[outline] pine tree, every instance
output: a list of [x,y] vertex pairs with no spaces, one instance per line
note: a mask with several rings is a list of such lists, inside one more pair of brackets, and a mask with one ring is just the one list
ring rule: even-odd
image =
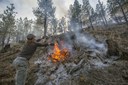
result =
[[65,34],[66,28],[66,24],[65,17],[62,17],[60,22],[61,24],[62,29]]
[[91,13],[93,9],[90,4],[89,1],[90,0],[83,0],[83,4],[82,9],[84,14],[87,15],[90,23],[91,28],[94,29],[92,22],[92,14]]
[[[16,12],[13,10],[15,9],[14,4],[10,4],[10,6],[7,6],[7,9],[3,11],[5,12],[2,14],[2,21],[3,25],[2,29],[3,27],[2,32],[2,46],[6,45],[5,44],[5,42],[6,38],[7,38],[7,42],[6,43],[8,44],[10,40],[11,34],[13,34],[14,29],[15,25],[15,18]],[[7,37],[8,36],[8,39]]]
[[81,6],[78,1],[79,0],[75,0],[73,5],[70,6],[70,11],[69,9],[70,15],[69,13],[70,17],[70,28],[73,30],[78,30],[80,28],[81,20],[80,21],[81,17],[80,19],[81,15],[80,17],[81,10]]
[[24,25],[22,18],[18,19],[16,21],[16,32],[15,30],[16,34],[16,42],[20,42],[19,41],[24,39],[23,36],[24,31],[24,27],[23,23]]
[[128,1],[126,0],[111,0],[113,1],[109,0],[106,2],[108,2],[109,8],[111,15],[118,13],[119,9],[121,10],[123,17],[126,23],[128,24],[128,20],[123,7],[126,3],[127,4]]
[[126,20],[127,25],[128,25],[128,21],[126,16],[122,5],[123,5],[124,1],[125,0],[115,0],[115,1],[119,6],[121,10],[124,17],[125,22]]
[[104,26],[107,26],[106,13],[105,6],[103,5],[104,4],[99,1],[101,0],[98,0],[98,4],[96,4],[96,14],[97,12],[99,22],[103,22]]
[[52,18],[53,30],[53,35],[57,33],[58,20],[55,18],[53,20]]
[[115,12],[113,12],[115,6],[112,2],[114,1],[111,0],[107,0],[107,5],[108,13],[114,21],[118,24],[120,24],[120,21]]
[[[37,9],[33,11],[35,15],[38,19],[41,19],[42,23],[43,21],[44,29],[44,38],[47,34],[47,29],[49,20],[53,19],[55,11],[55,7],[53,5],[52,0],[38,0],[38,8]],[[40,21],[41,20],[39,20],[39,21]]]

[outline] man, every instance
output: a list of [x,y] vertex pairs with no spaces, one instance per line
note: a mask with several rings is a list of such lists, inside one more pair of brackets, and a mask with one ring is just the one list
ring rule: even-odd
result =
[[51,44],[44,43],[44,44],[36,42],[35,37],[36,36],[32,34],[28,34],[27,37],[27,41],[24,46],[22,50],[17,57],[13,62],[13,64],[16,70],[16,74],[15,78],[16,80],[15,81],[15,85],[25,85],[25,82],[27,74],[28,62],[30,58],[31,58],[35,51],[36,51],[37,47],[41,47],[45,46],[45,47],[49,45],[53,45]]

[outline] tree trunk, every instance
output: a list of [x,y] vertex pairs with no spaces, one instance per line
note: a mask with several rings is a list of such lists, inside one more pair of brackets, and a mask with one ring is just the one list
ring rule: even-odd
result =
[[3,32],[2,39],[2,49],[4,47],[5,43],[5,42],[7,31],[8,26],[6,27],[5,28]]
[[100,12],[104,25],[107,26],[107,22],[106,18],[104,14],[104,10],[102,5],[100,1],[98,1],[101,9],[101,14]]
[[20,42],[18,41],[22,38],[21,37],[18,32],[16,35],[16,42]]
[[87,10],[89,17],[90,24],[92,29],[94,30],[94,29],[91,18],[88,8]]
[[117,16],[114,14],[115,19],[117,24],[120,24],[121,23]]
[[2,44],[2,35],[0,35],[0,47]]
[[64,30],[63,28],[64,34],[66,32],[66,28],[64,27],[63,26]]
[[103,16],[104,19],[107,27],[108,24],[105,16]]
[[103,14],[100,14],[103,22],[104,26],[106,26],[106,24],[102,15]]
[[[117,24],[120,24],[121,23],[119,19],[114,12],[113,15],[115,18]],[[114,9],[111,5],[111,9],[114,10]]]
[[107,21],[105,15],[104,16],[103,11],[105,9],[102,8],[102,4],[101,6],[101,10],[102,10],[101,16],[103,20],[105,26],[109,25],[107,23]]
[[3,34],[2,39],[2,49],[4,47],[5,43],[5,34]]
[[128,21],[123,8],[119,1],[117,0],[116,0],[121,9],[122,13],[124,17],[124,21],[125,20],[127,25],[128,25]]
[[53,34],[56,34],[56,31],[57,27],[54,27],[53,32]]
[[82,29],[82,21],[80,19],[80,29]]
[[44,23],[44,37],[46,37],[47,29],[47,14],[45,14]]
[[90,24],[92,29],[94,30],[94,28],[92,22],[91,17],[89,17]]
[[10,38],[10,33],[9,36],[7,40],[7,43],[5,44],[9,44]]

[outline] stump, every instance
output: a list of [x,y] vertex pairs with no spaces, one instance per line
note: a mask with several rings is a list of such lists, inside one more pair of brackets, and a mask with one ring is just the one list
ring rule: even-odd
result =
[[109,39],[107,39],[106,42],[108,46],[108,48],[107,55],[110,56],[119,56],[119,47],[116,41]]

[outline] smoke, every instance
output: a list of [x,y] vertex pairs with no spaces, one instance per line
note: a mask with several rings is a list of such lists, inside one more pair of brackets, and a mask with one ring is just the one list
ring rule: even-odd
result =
[[78,42],[82,44],[82,45],[86,47],[91,48],[93,49],[99,47],[97,48],[102,48],[103,46],[103,44],[101,44],[97,42],[96,42],[94,38],[88,35],[85,35],[81,33],[77,32],[76,35],[77,41],[80,41]]
[[56,8],[56,13],[55,14],[57,18],[60,18],[66,15],[68,13],[67,9],[68,10],[70,4],[72,4],[74,0],[53,0],[54,5]]
[[67,40],[66,41],[68,45],[68,48],[69,46],[72,51],[71,46],[73,49],[74,45],[78,45],[80,48],[84,48],[89,50],[95,52],[95,53],[106,54],[107,50],[107,46],[106,45],[105,40],[101,41],[99,41],[90,34],[86,32],[83,31],[83,28],[82,30],[80,26],[77,22],[77,25],[73,24],[72,24],[71,28],[72,26],[72,31],[65,34],[65,36]]

